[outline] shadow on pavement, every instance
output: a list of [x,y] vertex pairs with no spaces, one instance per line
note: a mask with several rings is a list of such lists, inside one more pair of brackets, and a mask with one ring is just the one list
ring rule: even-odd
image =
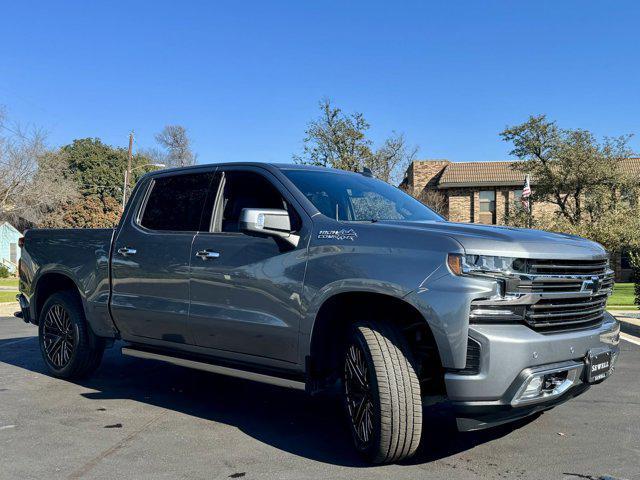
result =
[[[234,426],[255,439],[290,453],[318,461],[345,466],[366,467],[370,465],[362,461],[353,449],[340,404],[335,398],[311,398],[301,392],[188,369],[153,361],[122,357],[119,344],[108,350],[101,366],[92,378],[74,383],[97,391],[81,394],[91,400],[130,399],[214,422],[218,422]],[[422,447],[409,464],[419,464],[450,456],[504,436],[528,422],[523,421],[487,430],[462,434],[457,432],[454,418],[444,409],[425,412]],[[36,336],[0,340],[0,362],[48,375],[40,355]]]

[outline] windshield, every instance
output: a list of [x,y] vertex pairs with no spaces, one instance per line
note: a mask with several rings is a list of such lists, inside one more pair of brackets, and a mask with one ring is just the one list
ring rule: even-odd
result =
[[283,170],[283,172],[322,214],[337,220],[350,221],[373,221],[384,220],[407,221],[443,221],[441,217],[424,205],[399,189],[379,180],[357,174],[347,174],[328,171],[306,170]]

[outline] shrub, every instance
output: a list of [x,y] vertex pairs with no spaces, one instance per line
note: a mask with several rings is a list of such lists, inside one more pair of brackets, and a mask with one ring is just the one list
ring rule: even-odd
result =
[[629,252],[630,263],[632,268],[632,280],[634,284],[634,301],[636,305],[640,306],[640,251]]
[[3,265],[0,265],[0,278],[8,278],[12,275],[11,274],[7,267]]

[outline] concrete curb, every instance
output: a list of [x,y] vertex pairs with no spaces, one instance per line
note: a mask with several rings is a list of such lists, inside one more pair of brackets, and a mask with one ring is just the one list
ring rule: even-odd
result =
[[626,310],[608,310],[609,313],[613,316],[617,318],[627,318],[640,319],[640,311]]

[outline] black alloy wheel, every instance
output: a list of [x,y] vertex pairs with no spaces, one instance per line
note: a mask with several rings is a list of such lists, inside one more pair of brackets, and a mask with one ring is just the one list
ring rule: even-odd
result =
[[344,365],[344,380],[345,396],[347,411],[352,425],[357,448],[364,451],[370,444],[373,434],[373,402],[368,368],[364,353],[359,346],[352,344],[347,348]]
[[69,314],[63,306],[59,304],[53,304],[47,312],[44,319],[43,332],[43,345],[46,356],[53,366],[58,369],[62,369],[68,365],[70,361],[77,343],[76,338],[75,330]]
[[77,292],[65,290],[53,293],[45,302],[40,313],[37,317],[39,328],[39,342],[42,355],[50,373],[55,377],[70,379],[83,377],[95,371],[101,361],[105,347],[105,340],[95,335],[88,324],[80,296]]

